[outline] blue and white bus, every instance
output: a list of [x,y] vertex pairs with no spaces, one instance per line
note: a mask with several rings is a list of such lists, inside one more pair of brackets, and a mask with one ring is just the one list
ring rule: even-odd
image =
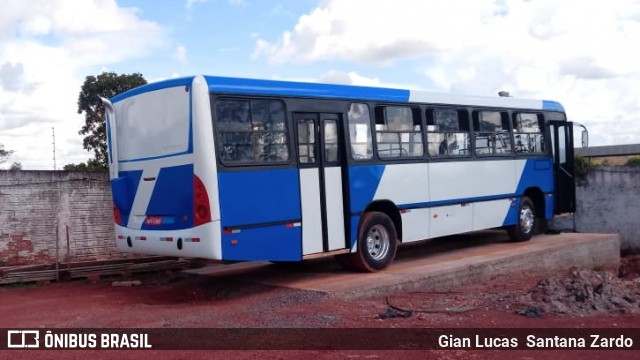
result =
[[334,255],[344,267],[369,272],[384,269],[394,260],[397,244],[490,228],[505,228],[514,241],[530,240],[538,223],[559,213],[575,211],[572,126],[559,102],[501,97],[460,96],[398,89],[202,76],[194,76],[144,85],[103,101],[107,110],[108,157],[114,205],[115,235],[118,248],[127,252],[232,261],[258,261],[289,262]]

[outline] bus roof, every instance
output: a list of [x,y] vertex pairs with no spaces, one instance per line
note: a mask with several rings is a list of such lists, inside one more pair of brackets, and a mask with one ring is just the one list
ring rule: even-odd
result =
[[[296,97],[358,100],[362,101],[413,102],[437,104],[448,104],[478,106],[516,108],[557,111],[564,111],[564,107],[557,101],[525,99],[510,97],[491,97],[453,94],[402,89],[331,84],[237,78],[213,76],[204,76],[210,91],[215,93]],[[147,84],[118,95],[111,100],[115,103],[138,94],[170,87],[191,85],[194,76],[172,79]]]

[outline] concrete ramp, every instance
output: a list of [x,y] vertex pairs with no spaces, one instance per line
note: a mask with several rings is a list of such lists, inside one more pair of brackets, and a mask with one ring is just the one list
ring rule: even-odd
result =
[[342,271],[333,261],[324,260],[313,262],[297,268],[284,268],[265,263],[255,263],[215,266],[197,270],[200,275],[229,277],[241,281],[259,282],[263,284],[326,293],[327,295],[350,299],[371,297],[403,292],[442,290],[462,285],[480,282],[506,275],[524,273],[545,275],[575,267],[579,269],[617,269],[620,262],[620,237],[616,234],[598,234],[566,233],[555,235],[538,235],[528,242],[518,243],[508,242],[503,231],[486,231],[432,240],[400,247],[396,260],[389,268],[381,272],[367,274]]

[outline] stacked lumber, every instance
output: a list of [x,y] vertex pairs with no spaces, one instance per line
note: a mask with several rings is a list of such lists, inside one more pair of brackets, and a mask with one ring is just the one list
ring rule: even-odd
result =
[[187,259],[167,257],[145,257],[109,260],[89,261],[84,261],[64,263],[59,263],[56,269],[56,264],[36,265],[10,266],[0,267],[0,285],[9,284],[38,282],[75,279],[82,278],[92,278],[117,275],[126,276],[138,273],[151,272],[165,270],[170,270],[185,269],[191,267],[191,261]]

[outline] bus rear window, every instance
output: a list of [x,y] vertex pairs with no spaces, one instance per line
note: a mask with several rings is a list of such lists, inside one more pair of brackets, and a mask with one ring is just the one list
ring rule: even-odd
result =
[[120,161],[133,160],[139,160],[180,154],[188,151],[189,141],[189,92],[185,91],[183,86],[179,86],[140,94],[115,103],[118,145],[118,155]]

